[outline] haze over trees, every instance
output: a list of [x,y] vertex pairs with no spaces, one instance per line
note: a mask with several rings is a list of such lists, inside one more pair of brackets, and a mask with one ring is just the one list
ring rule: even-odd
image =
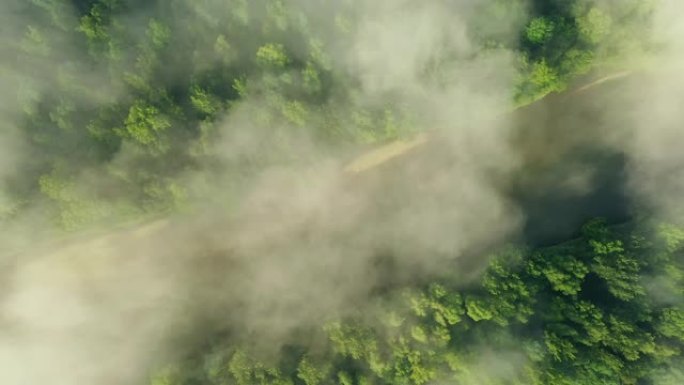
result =
[[[351,158],[369,147],[414,137],[418,133],[459,123],[425,114],[433,104],[457,110],[444,116],[478,115],[434,94],[438,92],[479,100],[491,115],[502,114],[610,74],[638,69],[657,46],[650,33],[658,1],[620,0],[488,0],[465,2],[436,1],[435,10],[402,3],[395,14],[392,1],[242,0],[13,0],[0,7],[3,32],[0,45],[0,228],[9,237],[19,229],[34,244],[38,234],[70,234],[208,208],[219,213],[241,212],[247,184],[280,167]],[[684,383],[684,226],[635,209],[632,222],[617,224],[594,218],[578,230],[576,238],[554,245],[476,246],[484,271],[467,280],[457,273],[459,266],[445,262],[440,275],[408,279],[379,283],[359,306],[319,315],[315,324],[295,325],[280,340],[268,341],[266,331],[231,322],[194,334],[157,358],[147,377],[150,385],[292,385],[557,384],[674,385]],[[293,232],[305,246],[317,234],[340,236],[351,226],[321,203],[310,210],[343,223],[327,232],[314,231],[323,224],[296,217],[273,223],[263,220],[246,243],[262,244],[258,237],[293,235],[279,227],[282,222],[298,230]],[[474,126],[461,147],[492,140],[494,151],[506,152],[507,141]],[[288,191],[271,191],[261,202],[289,203]],[[485,220],[471,227],[496,233]],[[271,274],[275,282],[287,274],[276,266]],[[0,326],[5,322],[4,297],[0,297]],[[468,233],[468,229],[441,229],[446,234]],[[365,34],[374,36],[377,44],[363,45]],[[464,175],[464,181],[485,179],[489,176]],[[448,197],[420,197],[441,202],[452,202]],[[481,190],[463,188],[471,196],[483,195]],[[3,357],[4,334],[0,333],[0,361]],[[9,238],[0,251],[14,250]],[[367,20],[368,13],[391,20]],[[400,231],[386,237],[400,243]],[[356,237],[343,245],[359,248]],[[408,226],[401,231],[433,231]],[[334,250],[343,259],[345,250]]]
[[[555,246],[530,250],[512,247],[496,253],[479,283],[466,288],[456,288],[453,281],[438,281],[423,286],[397,289],[374,298],[355,315],[325,324],[321,330],[302,330],[300,338],[284,346],[276,357],[252,350],[249,338],[240,333],[214,341],[209,348],[178,366],[161,371],[151,384],[411,384],[418,385],[437,382],[466,384],[678,384],[682,377],[681,364],[684,339],[684,313],[682,309],[684,231],[666,225],[639,229],[629,226],[609,227],[600,219],[583,226],[581,238]],[[316,339],[327,338],[327,344]]]
[[[348,70],[350,43],[363,16],[357,0],[324,4],[314,1],[131,1],[121,0],[91,1],[39,0],[11,3],[7,18],[21,17],[26,23],[7,22],[3,48],[2,71],[11,76],[4,88],[16,109],[11,116],[28,155],[17,166],[3,189],[0,214],[5,222],[37,204],[46,206],[50,221],[65,229],[84,228],[112,218],[127,219],[179,209],[194,191],[184,176],[216,161],[217,154],[211,144],[218,139],[222,117],[248,100],[259,100],[246,106],[248,118],[232,126],[270,125],[279,127],[261,137],[263,149],[256,158],[234,159],[228,168],[240,163],[240,173],[293,158],[287,139],[291,132],[300,132],[329,147],[357,143],[377,143],[399,138],[425,128],[416,126],[412,108],[391,95],[373,100],[363,93],[357,72]],[[527,104],[551,92],[564,90],[573,79],[596,68],[613,68],[612,60],[644,49],[645,38],[638,26],[648,23],[649,2],[535,1],[526,10],[526,1],[480,1],[466,8],[470,16],[464,38],[473,41],[472,54],[482,56],[500,49],[511,53],[519,74],[509,97],[516,105]],[[449,45],[429,58],[418,82],[442,84],[456,61],[470,60]],[[522,25],[519,36],[510,34],[512,26]]]

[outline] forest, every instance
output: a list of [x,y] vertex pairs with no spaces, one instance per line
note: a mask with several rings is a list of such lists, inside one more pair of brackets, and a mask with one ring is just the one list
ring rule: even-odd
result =
[[[186,174],[215,167],[239,168],[240,175],[297,158],[291,132],[313,136],[321,146],[342,147],[383,142],[419,132],[422,117],[401,96],[402,88],[365,92],[358,71],[350,71],[337,53],[355,49],[344,46],[363,17],[356,1],[340,1],[332,5],[314,1],[104,1],[31,0],[10,2],[9,9],[27,21],[18,23],[7,11],[3,41],[3,89],[8,90],[6,107],[11,129],[19,132],[26,155],[7,174],[0,207],[1,218],[7,222],[39,204],[57,228],[70,230],[177,210],[192,200],[189,196],[203,193],[182,178]],[[599,66],[611,69],[620,56],[643,51],[646,37],[636,27],[649,17],[648,1],[626,1],[605,11],[589,2],[539,1],[534,6],[535,16],[523,21],[525,1],[480,1],[468,6],[468,37],[477,47],[445,47],[411,80],[440,87],[463,80],[448,78],[457,61],[469,61],[473,55],[495,55],[502,50],[510,53],[518,74],[507,91],[516,105],[525,105],[551,92],[564,90],[573,79]],[[243,99],[259,99],[259,103],[249,104],[245,125],[262,125],[277,121],[278,128],[259,139],[266,150],[234,155],[227,166],[215,164],[221,160],[211,143],[219,139],[221,118]],[[517,23],[525,23],[519,36],[512,36],[509,30]]]
[[[681,33],[670,24],[682,7],[667,0],[486,0],[417,2],[396,0],[5,0],[0,7],[0,267],[0,373],[0,383],[199,385],[299,385],[550,384],[683,385],[684,379],[684,220],[680,198],[684,192],[683,130],[677,126],[683,79],[675,78]],[[619,158],[628,182],[618,187],[630,207],[618,218],[584,218],[584,224],[551,244],[520,235],[528,211],[547,190],[525,191],[526,207],[509,197],[509,185],[540,177],[544,165],[565,160],[550,138],[538,148],[512,139],[518,128],[506,119],[513,111],[528,111],[536,119],[545,114],[532,109],[550,98],[573,95],[643,72],[648,80],[625,92],[647,108],[621,108],[617,91],[586,102],[600,105],[607,115],[578,117],[576,135],[594,130],[580,141],[571,132],[546,134],[581,155],[593,151]],[[169,220],[181,235],[138,245],[100,242],[120,258],[107,262],[88,246],[76,247],[93,254],[91,262],[71,263],[61,255],[52,258],[75,272],[56,277],[33,268],[32,248],[54,241],[73,242],[126,228],[133,232]],[[138,301],[146,290],[160,290],[156,271],[136,270],[134,257],[178,270],[159,270],[182,281],[212,281],[197,289],[188,282],[165,289],[193,304],[145,334],[166,336],[155,346],[116,350],[144,333],[134,327],[141,317],[153,323],[164,303]],[[409,171],[384,165],[353,175],[336,173],[357,156],[394,143],[409,143],[416,138],[435,138],[450,156],[452,171],[428,177],[414,166],[436,168],[438,151],[424,150],[423,161],[412,161],[412,150],[399,155]],[[591,197],[597,179],[575,171],[565,182],[544,182]],[[101,321],[98,308],[131,302],[121,319]],[[546,228],[563,227],[561,215],[537,210]],[[97,284],[96,264],[117,279]],[[399,175],[395,186],[383,185],[382,173]],[[42,298],[47,293],[45,315],[30,301]],[[608,133],[608,119],[625,132]],[[183,256],[177,267],[168,249]]]
[[584,225],[580,238],[550,247],[531,249],[510,247],[494,253],[479,283],[458,289],[449,278],[414,287],[404,287],[378,295],[364,308],[341,319],[328,322],[319,330],[299,331],[297,338],[283,346],[280,355],[262,357],[249,338],[258,338],[258,331],[249,336],[236,335],[222,341],[212,341],[209,346],[190,356],[181,365],[165,368],[153,379],[152,384],[342,384],[425,384],[442,382],[467,384],[679,384],[682,378],[682,349],[684,341],[684,313],[681,307],[684,231],[666,225],[637,229],[630,225],[608,227],[603,220],[594,220]]

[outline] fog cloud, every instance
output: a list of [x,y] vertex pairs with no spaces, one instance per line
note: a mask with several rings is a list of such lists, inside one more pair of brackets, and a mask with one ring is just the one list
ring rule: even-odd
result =
[[[189,212],[134,228],[2,256],[10,267],[4,273],[0,303],[0,379],[3,384],[51,383],[68,385],[84,383],[125,384],[144,379],[148,369],[169,354],[174,343],[191,336],[195,328],[259,334],[264,345],[277,346],[294,329],[342,314],[346,308],[362,309],[370,293],[381,287],[442,275],[445,265],[516,235],[525,216],[502,188],[521,167],[520,154],[512,145],[513,124],[501,114],[511,108],[510,98],[517,74],[513,54],[504,48],[482,49],[474,24],[491,2],[458,2],[358,1],[359,18],[353,31],[340,35],[330,26],[317,26],[336,48],[330,66],[354,80],[352,103],[375,105],[389,99],[413,119],[413,124],[428,128],[435,147],[406,148],[411,161],[396,159],[359,172],[345,170],[351,151],[321,143],[310,131],[287,122],[269,120],[255,114],[266,101],[257,91],[235,103],[214,123],[219,135],[207,145],[214,158],[201,171],[189,170],[182,176],[191,182]],[[611,135],[605,140],[626,149],[635,199],[668,215],[678,210],[684,181],[683,130],[677,128],[677,108],[684,86],[668,71],[637,87],[644,103],[626,113],[637,125],[623,135]],[[0,186],[23,155],[19,137],[11,127],[0,135]],[[490,23],[503,34],[517,31],[525,3],[515,2],[507,18]],[[0,86],[35,72],[50,74],[49,63],[39,63],[27,73],[16,65]],[[220,23],[215,15],[235,4],[209,1],[202,16]],[[15,235],[39,243],[30,226],[41,227],[31,216]],[[19,104],[3,103],[1,124],[11,126]],[[668,43],[666,52],[677,53],[679,32],[668,30],[661,33]],[[291,154],[285,162],[268,164],[275,147]],[[136,167],[125,147],[116,161],[118,167]],[[78,84],[88,89],[103,75],[95,71]],[[128,98],[123,90],[113,90],[102,97],[108,101]],[[585,174],[567,183],[583,191],[588,190]],[[339,99],[332,95],[326,111],[334,110]],[[245,79],[258,90],[263,79]],[[241,176],[233,172],[241,166],[250,171]],[[195,3],[179,1],[173,4],[192,8]],[[673,16],[671,8],[663,8],[662,15]],[[351,108],[340,104],[338,113]],[[319,5],[311,12],[325,12]]]

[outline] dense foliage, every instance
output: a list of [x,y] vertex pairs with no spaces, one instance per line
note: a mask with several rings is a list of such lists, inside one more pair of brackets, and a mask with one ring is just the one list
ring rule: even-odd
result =
[[[23,218],[46,220],[65,230],[78,230],[102,223],[114,223],[182,209],[222,174],[223,199],[229,199],[242,178],[269,165],[308,160],[292,138],[307,137],[323,149],[341,149],[397,139],[423,129],[416,111],[401,98],[401,88],[368,96],[361,77],[339,53],[354,52],[353,35],[363,20],[363,0],[320,1],[310,0],[14,0],[6,7],[0,63],[0,87],[4,88],[1,127],[20,143],[18,159],[9,175],[0,175],[0,224],[10,224]],[[190,352],[154,376],[153,385],[360,385],[449,383],[460,384],[684,384],[684,308],[684,231],[673,226],[609,228],[601,220],[586,224],[580,239],[552,247],[530,250],[511,247],[495,255],[482,279],[469,287],[445,280],[421,287],[393,288],[376,296],[357,314],[346,314],[302,333],[272,355],[255,349],[249,335],[210,336],[211,347]],[[599,1],[589,0],[489,0],[477,2],[465,28],[468,41],[475,45],[474,55],[503,49],[511,55],[517,77],[509,90],[510,105],[520,106],[565,89],[582,74],[616,68],[616,59],[647,49],[650,0]],[[463,57],[447,49],[419,68],[419,81],[437,86],[449,81],[447,69]],[[239,139],[247,129],[255,138],[243,147],[215,143]]]
[[[65,0],[32,0],[24,2],[10,1],[5,8],[2,52],[3,92],[8,94],[2,123],[20,139],[22,157],[0,190],[0,218],[7,223],[39,205],[61,229],[75,229],[179,209],[196,193],[203,181],[187,176],[200,169],[206,179],[224,158],[213,144],[221,135],[267,127],[258,137],[258,150],[230,155],[224,169],[233,170],[236,178],[264,165],[291,160],[302,156],[289,138],[295,133],[310,136],[322,146],[383,142],[420,130],[411,107],[392,95],[365,96],[358,73],[349,69],[346,53],[353,52],[352,40],[363,17],[364,1],[350,0],[335,2],[264,0],[199,1]],[[453,16],[459,16],[459,6],[468,10],[467,38],[476,44],[474,52],[503,49],[514,53],[519,78],[510,93],[510,100],[519,105],[531,102],[550,92],[563,90],[573,78],[626,53],[640,50],[647,39],[644,30],[650,10],[647,1],[598,2],[587,0],[510,1],[490,0],[455,6]],[[464,58],[446,49],[419,70],[422,82],[439,84],[450,81],[441,70]],[[239,118],[222,121],[228,113]]]
[[[639,229],[625,226],[607,227],[603,221],[595,220],[584,226],[581,238],[561,245],[534,250],[510,248],[494,255],[480,283],[459,289],[447,280],[420,288],[400,289],[378,296],[370,307],[354,315],[328,323],[319,330],[304,331],[298,342],[284,346],[276,356],[255,351],[248,339],[240,335],[215,339],[212,348],[180,365],[162,370],[152,383],[156,385],[207,384],[355,385],[376,384],[398,384],[415,385],[444,382],[459,384],[647,384],[674,385],[682,382],[682,350],[684,346],[684,311],[681,300],[684,293],[684,230],[666,225]],[[317,342],[315,336],[323,332],[328,343]]]

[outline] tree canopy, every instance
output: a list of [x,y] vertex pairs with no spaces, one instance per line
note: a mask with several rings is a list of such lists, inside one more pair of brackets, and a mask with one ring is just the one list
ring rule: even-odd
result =
[[[402,288],[381,295],[366,309],[308,331],[311,335],[323,332],[328,340],[323,347],[306,345],[281,351],[276,359],[268,358],[268,364],[259,360],[260,352],[252,349],[249,342],[216,340],[214,348],[198,352],[201,358],[175,364],[171,378],[164,370],[161,375],[168,384],[243,384],[266,383],[289,384],[405,384],[418,385],[440,381],[464,384],[676,384],[681,377],[681,357],[684,346],[684,310],[682,306],[684,241],[672,241],[671,231],[683,231],[669,226],[624,225],[608,227],[603,220],[595,220],[584,226],[581,238],[555,246],[535,249],[508,247],[490,256],[490,264],[481,280],[467,287],[457,286],[447,279],[418,287]],[[653,282],[660,277],[672,275],[675,270],[678,277],[666,288],[653,286]]]
[[[1,188],[6,199],[0,214],[5,222],[37,204],[49,207],[50,222],[67,229],[87,228],[104,218],[122,220],[179,209],[196,188],[181,176],[215,163],[219,157],[211,143],[241,127],[269,127],[269,135],[262,135],[262,159],[239,159],[243,173],[245,164],[274,163],[293,158],[293,152],[282,138],[300,131],[329,146],[375,143],[401,138],[421,130],[415,111],[397,95],[367,96],[360,83],[364,80],[348,62],[353,56],[370,54],[353,46],[355,36],[367,21],[360,10],[369,5],[362,0],[350,0],[324,4],[313,1],[245,0],[218,1],[32,0],[11,7],[11,14],[23,23],[8,23],[1,65],[2,71],[16,75],[5,91],[21,113],[10,118],[31,155],[15,169],[12,182]],[[416,69],[420,81],[438,88],[445,82],[460,82],[451,75],[454,63],[497,50],[512,52],[518,77],[508,97],[516,105],[528,104],[551,92],[563,90],[577,76],[609,64],[615,59],[646,45],[644,30],[651,8],[646,1],[532,1],[528,7],[523,1],[486,0],[466,9],[465,35],[446,44]],[[62,189],[58,195],[47,181],[67,186],[71,181],[92,180],[96,172],[104,182],[80,184],[80,189]],[[226,124],[222,118],[236,113],[237,108],[249,109],[244,119]],[[456,18],[463,13],[457,6],[439,3]],[[464,56],[459,38],[470,41],[472,53]],[[391,66],[402,70],[416,64],[408,62]],[[78,201],[81,209],[64,201]]]

